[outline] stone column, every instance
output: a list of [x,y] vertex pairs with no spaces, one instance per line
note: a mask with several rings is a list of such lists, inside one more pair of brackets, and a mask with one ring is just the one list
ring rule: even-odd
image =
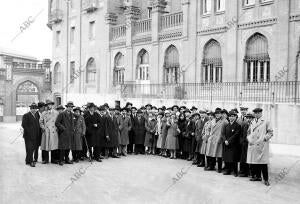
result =
[[182,34],[185,39],[189,38],[188,37],[189,23],[189,14],[190,0],[182,0],[182,4],[183,18],[183,25]]
[[151,21],[152,31],[152,45],[150,57],[150,72],[149,70],[150,75],[150,79],[151,83],[161,83],[164,81],[163,74],[163,63],[164,55],[161,54],[164,52],[160,52],[159,41],[159,35],[161,27],[161,17],[164,12],[166,5],[166,1],[164,0],[153,0],[152,5],[152,17]]

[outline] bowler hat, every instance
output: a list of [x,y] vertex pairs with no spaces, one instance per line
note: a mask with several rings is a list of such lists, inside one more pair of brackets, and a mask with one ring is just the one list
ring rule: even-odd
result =
[[131,110],[137,110],[137,108],[136,107],[132,107]]
[[145,107],[149,107],[147,106],[152,107],[152,105],[150,104],[146,104]]
[[91,102],[87,104],[87,108],[98,107],[92,102]]
[[174,105],[173,107],[172,105],[172,110],[176,107],[178,110],[179,108],[179,106],[178,105]]
[[236,109],[238,108],[235,108],[230,111],[234,111],[234,112],[238,113],[240,112]]
[[72,107],[73,109],[74,105],[72,101],[68,101],[70,102],[67,102],[67,105],[64,106],[68,107]]
[[131,102],[127,102],[125,106],[126,107],[130,105],[132,106],[133,104]]
[[236,116],[237,118],[237,116],[236,112],[231,110],[228,114],[230,116]]
[[197,110],[199,109],[194,106],[192,106],[191,110],[190,108],[191,111],[196,110]]

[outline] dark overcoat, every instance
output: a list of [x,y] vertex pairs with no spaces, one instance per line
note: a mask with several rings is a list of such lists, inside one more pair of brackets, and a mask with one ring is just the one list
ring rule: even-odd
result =
[[123,145],[128,145],[129,143],[129,132],[131,129],[131,121],[130,117],[126,116],[120,116],[119,118],[118,116],[119,123],[118,121],[119,126],[120,138],[120,144]]
[[109,136],[109,140],[106,140],[105,147],[112,148],[110,147],[115,147],[119,146],[119,131],[118,120],[116,116],[112,116],[108,115],[106,117],[106,135]]
[[157,137],[156,139],[155,134],[157,130],[157,121],[154,117],[152,120],[149,120],[149,117],[148,119],[145,123],[146,133],[145,137],[145,141],[144,145],[148,147],[155,147],[156,145]]
[[240,158],[239,153],[240,138],[241,130],[241,126],[235,121],[236,122],[226,124],[224,128],[224,141],[228,140],[229,145],[225,145],[225,141],[223,144],[223,158],[224,162],[238,162]]
[[186,152],[190,153],[191,155],[194,152],[193,147],[192,141],[195,140],[195,135],[194,137],[195,129],[195,123],[191,120],[189,121],[187,121],[186,132],[184,135],[183,146],[183,151]]
[[140,117],[138,120],[138,117],[134,117],[132,122],[133,126],[134,136],[134,144],[140,144],[144,145],[145,139],[146,128],[145,127],[145,119],[144,117]]
[[23,139],[24,137],[26,147],[33,150],[34,149],[35,149],[38,144],[38,140],[40,133],[39,116],[37,112],[34,117],[31,112],[27,112],[29,113],[24,114],[22,118],[22,122],[21,126],[22,126],[24,130],[23,133]]
[[106,146],[106,142],[107,128],[107,117],[103,115],[104,116],[99,115],[99,124],[100,124],[98,129],[97,146],[101,147],[105,147]]
[[59,114],[56,120],[55,124],[59,131],[58,142],[58,148],[62,150],[66,150],[71,149],[72,144],[74,139],[74,119],[73,121],[74,116],[72,112],[68,112],[67,109]]
[[249,123],[245,121],[240,124],[241,126],[240,143],[240,162],[242,162],[246,163],[247,159],[248,143],[247,137],[248,133],[249,125],[250,125]]
[[[87,142],[90,148],[91,147],[96,147],[99,142],[99,137],[98,132],[99,134],[99,128],[101,124],[100,123],[100,115],[96,112],[95,111],[92,115],[89,111],[85,113],[84,116],[86,127],[86,136]],[[97,127],[94,127],[94,124],[97,124]]]
[[83,116],[79,115],[79,116],[74,118],[74,127],[75,125],[74,139],[72,145],[72,150],[82,150],[82,137],[85,135],[86,131],[86,127],[85,122]]
[[204,118],[204,120],[202,120],[201,118],[196,122],[195,127],[195,139],[197,144],[196,147],[195,152],[201,153],[201,149],[203,141],[202,134],[205,123],[208,121],[208,118]]

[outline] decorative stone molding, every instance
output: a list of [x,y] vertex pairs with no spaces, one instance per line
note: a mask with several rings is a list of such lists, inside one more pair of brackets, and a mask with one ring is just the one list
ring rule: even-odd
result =
[[110,48],[123,47],[125,47],[126,43],[125,39],[124,41],[120,41],[110,42]]
[[175,38],[183,36],[182,35],[182,30],[175,30],[173,31],[172,31],[164,33],[159,34],[159,40],[163,40],[171,38]]
[[295,15],[290,15],[289,20],[291,22],[296,21],[300,21],[300,14],[293,14]]
[[140,17],[141,11],[139,7],[133,6],[126,6],[125,8],[125,12],[126,20],[129,21],[127,20],[133,21],[138,20]]
[[164,12],[165,8],[166,8],[167,2],[164,0],[152,0],[152,2],[150,3],[152,7],[152,11],[155,12]]
[[248,22],[244,23],[238,24],[238,29],[247,29],[257,27],[272,25],[277,23],[277,18],[268,18],[270,19],[265,19],[261,20]]
[[106,13],[105,18],[106,23],[112,25],[116,25],[117,20],[118,16],[114,13]]
[[197,35],[207,35],[212,34],[223,33],[227,31],[228,29],[228,27],[226,26],[219,26],[221,27],[216,27],[204,29],[197,31]]
[[150,43],[152,40],[152,36],[150,35],[145,35],[141,36],[138,36],[134,38],[132,42],[133,44],[144,43]]

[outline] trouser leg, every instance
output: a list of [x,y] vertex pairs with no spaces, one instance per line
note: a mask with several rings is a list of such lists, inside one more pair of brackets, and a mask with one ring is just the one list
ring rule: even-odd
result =
[[49,151],[43,150],[42,151],[42,161],[50,162],[49,161]]
[[69,156],[70,150],[68,149],[69,150],[65,150],[64,153],[64,157],[65,161],[69,161]]
[[36,148],[35,146],[34,153],[34,160],[37,161],[38,160],[38,156],[39,146],[37,146]]
[[218,156],[217,160],[218,166],[218,170],[221,171],[222,169],[222,158],[219,158]]
[[269,177],[268,176],[268,165],[266,164],[260,164],[263,177],[264,181],[268,181]]

